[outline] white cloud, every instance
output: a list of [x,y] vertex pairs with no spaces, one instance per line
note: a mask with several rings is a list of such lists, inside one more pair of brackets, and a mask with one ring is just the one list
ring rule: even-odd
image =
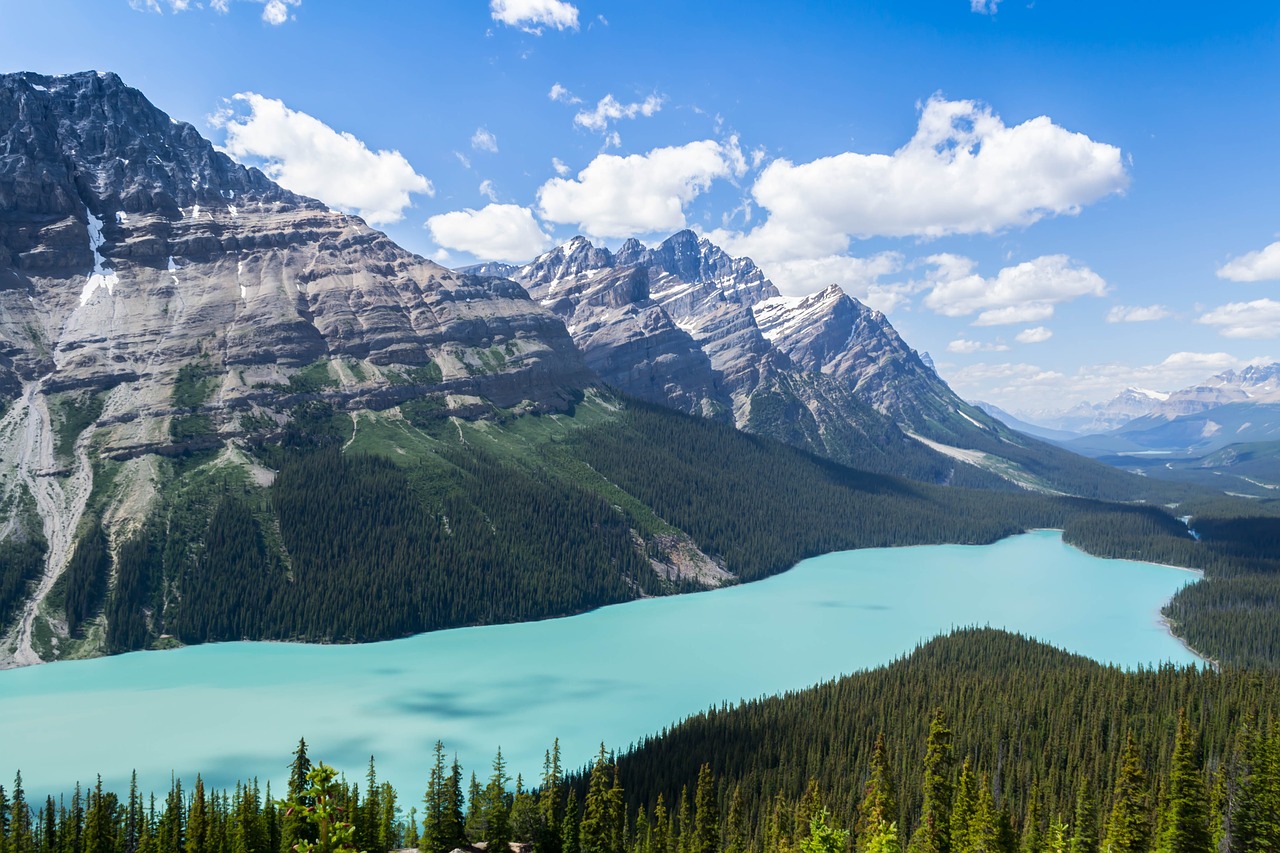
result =
[[992,352],[1007,351],[1009,347],[1001,343],[988,343],[962,339],[958,339],[950,342],[947,346],[947,351],[962,354],[971,354],[979,352]]
[[685,206],[708,188],[714,180],[742,174],[746,167],[735,137],[727,143],[711,140],[692,142],[682,146],[657,148],[647,153],[626,156],[599,154],[574,178],[553,178],[542,185],[537,192],[540,215],[550,222],[574,224],[589,236],[600,238],[628,237],[659,232],[670,232],[686,227]]
[[[839,284],[845,292],[869,306],[886,314],[907,303],[917,287],[910,283],[886,283],[880,279],[903,270],[903,256],[896,252],[883,252],[867,257],[857,257],[846,255],[834,255],[818,258],[775,261],[761,268],[783,295],[802,296],[816,292],[833,283]],[[731,232],[715,230],[705,233],[707,238],[733,255],[738,255]]]
[[1106,317],[1107,323],[1124,323],[1157,321],[1171,316],[1169,309],[1165,306],[1157,304],[1148,306],[1113,306],[1109,311]]
[[548,93],[548,97],[554,101],[570,104],[578,104],[582,102],[582,99],[573,95],[568,89],[558,82],[555,82]]
[[1128,387],[1174,390],[1194,385],[1228,369],[1238,370],[1251,364],[1268,364],[1275,360],[1269,356],[1246,360],[1224,353],[1174,352],[1158,363],[1143,365],[1104,363],[1083,365],[1070,375],[1029,364],[982,363],[944,371],[946,380],[963,398],[989,400],[1016,414],[1034,415],[1062,412],[1081,400],[1096,402],[1108,400]]
[[[173,13],[206,8],[206,4],[189,0],[130,0],[130,7],[136,10],[162,13],[166,8]],[[291,18],[290,9],[301,6],[302,0],[251,0],[263,5],[262,20],[272,25],[277,26],[285,23]],[[229,12],[231,0],[209,0],[207,7],[224,14]]]
[[559,0],[491,0],[490,9],[493,20],[510,26],[519,28],[534,35],[541,35],[544,27],[550,27],[559,30],[578,29],[578,9],[570,3]]
[[525,262],[552,246],[552,237],[543,231],[528,208],[510,204],[491,204],[479,210],[468,209],[431,216],[426,223],[434,240],[442,247],[469,253],[479,259],[512,262]]
[[656,94],[649,95],[643,101],[624,104],[620,102],[610,93],[599,101],[594,109],[579,111],[574,118],[574,123],[590,130],[603,133],[607,131],[610,122],[625,119],[633,119],[639,116],[649,117],[660,111],[665,100],[664,96]]
[[1272,243],[1260,250],[1254,251],[1233,259],[1217,270],[1217,276],[1224,279],[1240,282],[1254,282],[1280,279],[1280,241]]
[[278,26],[290,19],[289,6],[297,6],[301,5],[301,0],[268,0],[263,8],[262,19],[270,24]]
[[569,166],[558,158],[554,157],[552,159],[552,164],[555,171],[558,176],[563,177],[567,176],[571,171]]
[[478,189],[479,193],[487,198],[491,201],[497,201],[497,194],[492,181],[487,179],[481,182]]
[[923,301],[926,307],[943,315],[957,317],[979,313],[973,324],[979,326],[1037,322],[1052,318],[1055,305],[1084,296],[1103,296],[1108,291],[1104,280],[1087,267],[1075,264],[1065,255],[1042,256],[1001,270],[995,277],[986,278],[975,272],[976,263],[966,257],[950,254],[938,254],[925,259],[935,268],[925,277],[932,288]]
[[1025,329],[1015,336],[1015,341],[1019,343],[1028,344],[1040,343],[1049,340],[1053,335],[1052,330],[1042,326]]
[[1043,116],[1009,127],[986,106],[974,101],[949,101],[936,95],[923,105],[914,138],[891,155],[847,152],[799,164],[780,158],[765,166],[751,192],[757,203],[770,212],[767,220],[748,235],[755,253],[767,257],[814,257],[845,252],[853,237],[937,237],[954,234],[994,233],[1010,227],[1028,226],[1045,217],[1077,214],[1085,205],[1125,189],[1129,180],[1118,148],[1062,128]]
[[971,11],[979,14],[994,15],[1001,0],[970,0],[971,4]]
[[1224,337],[1266,339],[1280,336],[1280,301],[1265,298],[1248,302],[1226,304],[1209,311],[1198,319],[1198,323],[1217,327],[1219,333]]
[[350,133],[338,132],[312,116],[290,109],[278,100],[251,93],[235,94],[234,100],[247,106],[250,114],[238,116],[229,111],[215,117],[215,124],[226,128],[225,151],[239,160],[261,160],[263,171],[287,189],[314,197],[339,210],[356,212],[374,226],[400,221],[412,194],[435,194],[431,181],[416,172],[399,151],[373,151]]
[[492,153],[498,153],[498,145],[496,136],[485,128],[482,127],[477,129],[471,138],[471,145],[473,149],[486,151]]

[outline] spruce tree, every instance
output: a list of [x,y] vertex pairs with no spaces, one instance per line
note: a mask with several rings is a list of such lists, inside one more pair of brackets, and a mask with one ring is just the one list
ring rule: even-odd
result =
[[581,853],[615,853],[612,849],[613,835],[613,824],[611,812],[610,780],[612,768],[606,764],[603,745],[590,773],[586,798],[579,830],[579,846]]
[[35,853],[31,812],[27,804],[20,771],[16,773],[11,802],[8,841],[8,853]]
[[941,710],[935,711],[929,730],[924,765],[923,804],[919,823],[908,846],[909,853],[950,853],[949,832],[950,825],[951,791],[950,780],[952,759],[951,750],[952,733],[947,726]]
[[560,825],[563,805],[563,776],[560,763],[560,745],[557,737],[554,742],[552,748],[546,753],[542,783],[539,793],[539,833],[535,843],[539,853],[560,853],[561,839]]
[[731,797],[724,828],[724,853],[747,853],[748,843],[745,808],[742,792],[741,785],[735,785]]
[[561,824],[561,853],[580,853],[580,845],[579,810],[576,791],[571,787],[568,792],[564,814]]
[[694,832],[688,853],[720,853],[720,828],[716,786],[709,764],[703,763],[699,770],[695,794]]
[[1033,784],[1028,800],[1027,809],[1024,820],[1021,849],[1023,853],[1044,853],[1045,838],[1042,823],[1040,790],[1038,784]]
[[484,838],[488,843],[489,853],[505,853],[511,839],[510,812],[507,800],[506,788],[509,778],[506,774],[505,762],[499,747],[493,763],[493,774],[484,790],[482,798],[482,806],[484,814],[485,832]]
[[1212,839],[1208,824],[1208,797],[1195,754],[1196,744],[1185,714],[1180,711],[1168,788],[1168,796],[1161,815],[1162,833],[1157,848],[1160,853],[1211,853]]
[[966,757],[955,789],[950,817],[949,828],[950,842],[953,852],[960,853],[970,850],[969,835],[977,809],[976,785],[970,759]]
[[1074,817],[1070,829],[1070,836],[1068,846],[1069,853],[1099,853],[1097,810],[1092,791],[1086,775],[1082,778],[1076,793]]
[[670,821],[663,796],[660,792],[655,803],[651,830],[650,853],[671,853],[670,834]]
[[1151,834],[1148,801],[1147,779],[1133,735],[1131,730],[1127,735],[1115,784],[1112,808],[1106,825],[1104,849],[1109,853],[1146,853]]
[[[870,765],[870,774],[858,809],[857,846],[858,853],[864,853],[870,838],[884,839],[887,826],[894,824],[893,836],[897,836],[896,825],[898,811],[891,770],[889,765],[884,735],[881,731],[877,736],[873,747]],[[887,842],[879,839],[877,843],[882,846]]]
[[[305,792],[310,786],[308,778],[312,765],[307,753],[305,738],[300,738],[291,763],[287,791],[287,799],[291,802],[298,802],[305,808],[313,805]],[[285,812],[281,832],[281,844],[285,853],[292,850],[300,841],[314,841],[316,837],[315,827],[305,819],[305,815],[299,811]]]
[[465,834],[473,843],[478,841],[485,840],[487,836],[487,827],[484,822],[484,811],[482,790],[474,771],[472,771],[468,787],[467,804],[465,819]]

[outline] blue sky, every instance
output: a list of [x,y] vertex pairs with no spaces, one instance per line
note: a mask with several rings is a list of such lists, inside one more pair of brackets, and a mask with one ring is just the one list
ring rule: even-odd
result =
[[1280,8],[1273,3],[1204,4],[959,0],[810,3],[516,0],[393,3],[310,0],[0,0],[0,69],[62,73],[91,68],[115,71],[172,116],[191,122],[240,160],[268,168],[282,183],[364,216],[408,248],[455,266],[483,256],[519,260],[581,232],[611,247],[630,235],[652,243],[686,225],[759,262],[786,293],[799,296],[833,282],[888,313],[909,344],[932,353],[942,374],[963,394],[1025,413],[1105,398],[1132,384],[1166,391],[1280,353],[1280,232],[1280,44]]

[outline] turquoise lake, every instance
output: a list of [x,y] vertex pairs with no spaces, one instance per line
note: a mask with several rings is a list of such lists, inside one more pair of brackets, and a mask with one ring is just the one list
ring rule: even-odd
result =
[[226,643],[0,672],[0,782],[7,786],[20,768],[30,801],[102,775],[107,785],[123,792],[135,767],[143,790],[166,790],[172,770],[190,784],[198,772],[217,787],[251,776],[280,782],[299,736],[306,736],[312,755],[362,779],[370,754],[376,755],[380,777],[395,783],[409,809],[424,790],[431,747],[438,738],[481,778],[488,775],[494,750],[501,745],[512,773],[538,778],[545,749],[559,736],[566,765],[581,766],[602,743],[619,749],[707,706],[796,688],[891,661],[939,633],[970,624],[1009,628],[1105,662],[1130,666],[1197,662],[1159,623],[1159,609],[1196,574],[1151,564],[1097,559],[1065,545],[1056,531],[1036,531],[987,546],[937,546],[843,552],[819,556],[765,581],[705,593],[635,602],[544,622],[451,630],[369,645],[313,646],[273,643]]

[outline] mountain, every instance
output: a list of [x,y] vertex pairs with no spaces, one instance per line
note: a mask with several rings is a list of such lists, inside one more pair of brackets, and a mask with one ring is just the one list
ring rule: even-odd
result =
[[1076,433],[1045,427],[1020,419],[992,403],[974,400],[974,405],[1005,425],[1020,432],[1049,441],[1067,441],[1078,437]]
[[615,255],[579,239],[503,277],[455,273],[401,248],[360,220],[293,193],[225,157],[189,125],[173,120],[113,74],[0,76],[0,667],[214,640],[366,641],[455,626],[547,618],[631,599],[759,579],[821,552],[871,546],[990,541],[1020,530],[1115,514],[1098,548],[1129,554],[1157,539],[1171,561],[1186,553],[1186,529],[1163,512],[1057,500],[1012,487],[1134,499],[1154,494],[1148,482],[1026,439],[959,400],[880,316],[835,290],[801,302],[782,302],[760,269],[684,232],[651,249],[631,241]]
[[925,481],[995,488],[1020,488],[1103,497],[1139,498],[1145,487],[1055,447],[1016,432],[959,398],[913,348],[905,343],[884,315],[867,307],[835,285],[805,298],[783,297],[751,259],[736,258],[690,231],[679,232],[651,249],[632,239],[614,253],[580,236],[510,273],[536,302],[561,317],[590,365],[611,385],[643,400],[733,424],[744,431],[770,437],[865,470],[903,475]]
[[1104,432],[1119,428],[1136,418],[1156,412],[1170,397],[1170,393],[1132,387],[1126,389],[1111,399],[1103,403],[1080,402],[1070,409],[1060,412],[1040,412],[1028,414],[1028,418],[1041,428],[1068,433],[1070,437]]

